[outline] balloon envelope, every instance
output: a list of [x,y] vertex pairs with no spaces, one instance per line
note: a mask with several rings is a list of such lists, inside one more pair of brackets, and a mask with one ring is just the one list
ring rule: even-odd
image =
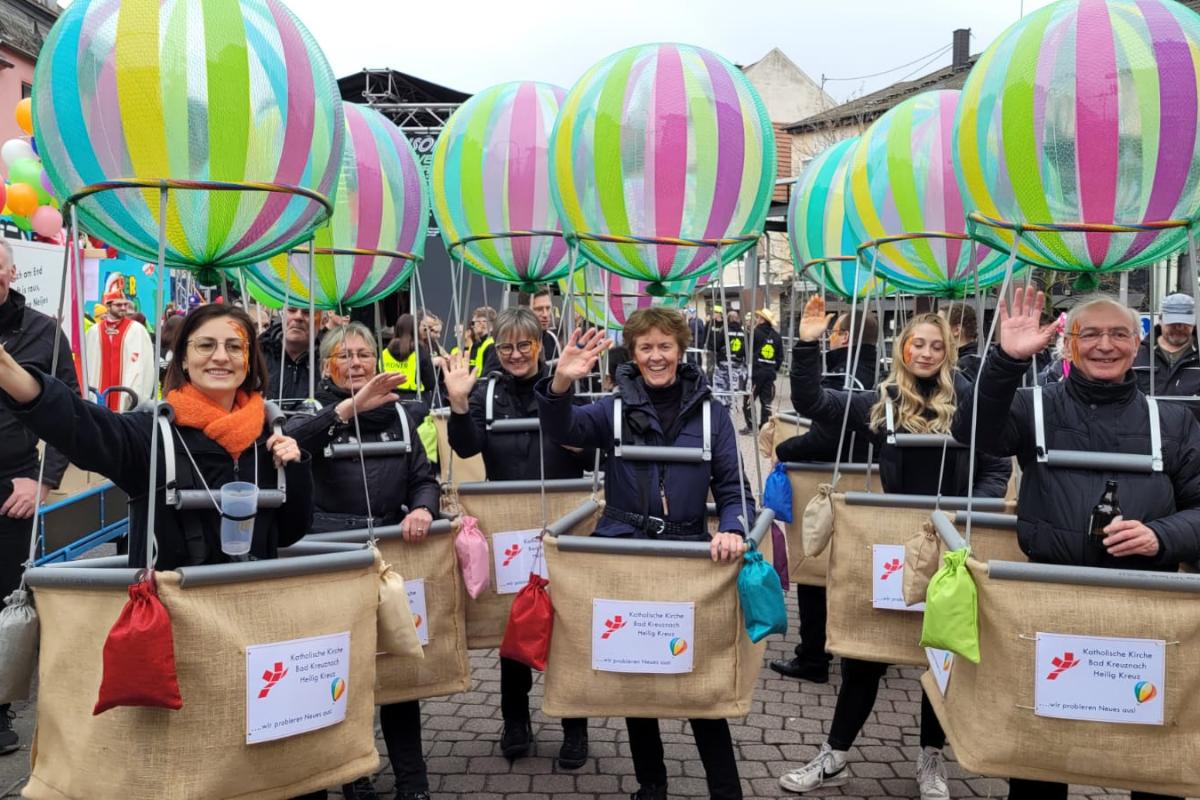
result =
[[[329,225],[318,229],[314,239],[316,249],[374,251],[360,254],[316,254],[313,259],[315,266],[314,284],[315,306],[326,311],[365,306],[395,291],[406,281],[424,252],[429,211],[425,181],[414,150],[400,129],[380,113],[364,106],[345,104],[345,115],[348,134],[333,216]],[[307,253],[293,251],[289,258],[278,258],[246,268],[249,283],[281,302],[287,296],[291,305],[309,304],[309,262]]]
[[[774,185],[776,168],[774,132],[761,98],[740,70],[710,51],[686,45],[658,44],[630,48],[610,56],[593,66],[570,91],[559,114],[551,144],[551,192],[567,233],[664,238],[707,239],[751,237],[721,248],[721,262],[731,261],[751,247],[762,230]],[[697,247],[668,244],[625,244],[594,241],[581,237],[580,249],[589,260],[626,277],[657,284],[696,277],[717,268],[715,247]]]
[[[955,153],[963,195],[969,209],[1016,223],[1089,223],[1134,225],[1146,222],[1193,218],[1200,209],[1200,16],[1173,0],[1063,0],[1029,14],[1005,31],[981,56],[966,81],[956,124]],[[1057,269],[1102,271],[1129,268],[1158,260],[1185,243],[1184,229],[1128,233],[1023,233],[1020,257],[1033,263]],[[1010,248],[1015,236],[1009,231],[980,227],[975,235],[999,247]]]
[[[953,168],[951,150],[953,122],[960,92],[944,90],[922,93],[903,101],[872,123],[853,152],[847,176],[847,216],[856,237],[864,243],[883,238],[921,233],[964,235],[966,230],[965,212]],[[990,286],[1003,280],[1007,259],[1004,253],[964,240],[946,237],[931,237],[892,242],[862,252],[862,261],[897,287],[920,294],[959,298],[975,291],[977,277],[979,288]]]
[[621,276],[589,263],[573,271],[570,282],[565,278],[559,282],[563,296],[567,296],[569,285],[573,282],[573,305],[576,313],[594,324],[608,329],[619,330],[623,328],[629,316],[637,310],[654,307],[682,308],[688,305],[691,295],[706,283],[709,276],[665,285],[665,294],[649,295],[646,283]]
[[[518,231],[561,231],[558,215],[550,200],[549,167],[549,138],[566,90],[547,84],[527,81],[501,84],[474,95],[453,114],[438,139],[434,152],[431,182],[434,215],[447,248],[473,236]],[[556,280],[568,273],[570,249],[562,236],[536,236],[478,240],[453,247],[452,257],[462,257],[469,268],[489,278],[526,286]]]
[[[65,199],[91,184],[122,179],[182,180],[280,184],[328,197],[335,187],[341,163],[345,127],[337,85],[326,60],[309,33],[278,0],[160,3],[155,0],[75,0],[52,27],[37,63],[34,81],[34,124],[43,161],[58,196]],[[324,215],[322,202],[302,195],[248,190],[221,191],[172,189],[168,195],[165,260],[179,266],[234,266],[259,261],[309,237]],[[86,231],[141,260],[158,259],[159,195],[157,188],[104,191],[79,201],[79,221]]]

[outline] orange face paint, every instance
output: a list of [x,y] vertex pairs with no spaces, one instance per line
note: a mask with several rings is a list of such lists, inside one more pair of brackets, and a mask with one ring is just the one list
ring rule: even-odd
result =
[[902,348],[902,359],[904,364],[907,365],[911,364],[913,353],[913,348],[912,337],[904,341]]
[[1078,347],[1078,336],[1080,329],[1079,321],[1077,320],[1072,323],[1070,336],[1071,340],[1069,350],[1070,362],[1080,361],[1080,355]]

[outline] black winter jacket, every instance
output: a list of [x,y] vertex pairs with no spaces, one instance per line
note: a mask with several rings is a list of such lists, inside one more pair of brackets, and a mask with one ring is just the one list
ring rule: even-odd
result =
[[[1160,330],[1157,326],[1152,335],[1144,339],[1139,348],[1134,360],[1133,367],[1139,390],[1146,394],[1150,394],[1150,354],[1152,349],[1154,354],[1154,373],[1155,395],[1170,396],[1200,396],[1200,353],[1197,349],[1197,342],[1193,337],[1191,350],[1180,358],[1173,366],[1169,365],[1157,343]],[[1195,415],[1200,419],[1200,403],[1185,403]]]
[[959,347],[958,352],[957,367],[961,374],[970,382],[974,382],[978,375],[981,364],[981,358],[978,351],[978,343],[973,341]]
[[[708,326],[704,348],[713,354],[713,364],[726,363],[726,324],[714,324]],[[735,365],[744,365],[746,360],[747,342],[745,333],[739,322],[728,323],[729,355]]]
[[549,479],[580,478],[586,468],[594,467],[594,449],[586,448],[578,454],[568,450],[544,435],[540,437],[537,432],[505,433],[487,431],[485,418],[487,385],[491,378],[496,377],[493,411],[494,419],[522,419],[538,417],[538,408],[533,386],[549,372],[543,365],[534,378],[519,381],[505,371],[486,376],[473,388],[467,414],[450,413],[447,432],[449,444],[460,458],[467,458],[482,453],[488,480],[538,480],[541,476],[541,463],[538,452],[538,443],[541,438],[545,464],[545,477]]
[[[286,423],[285,432],[296,439],[301,447],[311,453],[314,482],[314,532],[366,527],[368,495],[364,492],[363,465],[358,458],[332,458],[326,454],[326,447],[333,443],[346,442],[356,435],[354,420],[344,424],[336,417],[335,406],[349,394],[326,380],[319,385],[315,396],[324,408],[315,415],[294,415]],[[371,514],[377,524],[396,524],[411,509],[425,506],[435,517],[438,513],[440,492],[437,479],[416,431],[416,422],[401,405],[402,413],[407,414],[411,448],[407,455],[381,455],[364,459]],[[403,439],[403,428],[394,403],[360,415],[358,428],[364,442]]]
[[753,384],[769,383],[774,381],[782,364],[783,358],[783,343],[780,334],[768,323],[762,321],[754,327],[752,335],[751,375]]
[[[54,319],[26,306],[24,295],[10,288],[8,299],[0,308],[0,342],[18,363],[48,373],[51,369],[55,342],[58,341],[58,360],[55,374],[75,395],[79,394],[72,350],[65,336],[59,331]],[[0,405],[0,506],[11,494],[13,477],[37,480],[39,464],[37,448],[38,437],[16,418],[7,407]],[[68,465],[68,458],[57,449],[51,446],[46,448],[46,461],[43,483],[57,489]]]
[[[840,418],[836,423],[814,422],[807,433],[787,439],[776,446],[776,457],[783,462],[832,462],[836,460],[841,427]],[[820,383],[824,389],[839,390],[844,387],[851,349],[844,347],[827,351],[825,358],[825,371]],[[877,346],[863,344],[855,374],[855,389],[873,389],[875,385],[877,358]],[[849,431],[840,456],[845,461],[863,463],[868,460],[870,444],[869,437],[858,434],[853,437],[853,448]]]
[[[284,399],[307,398],[309,393],[309,356],[307,351],[302,354],[298,360],[294,361],[288,356],[284,348],[282,324],[275,320],[260,339],[260,345],[268,370],[268,385],[265,397],[269,400]],[[322,332],[318,330],[315,347],[319,347]],[[280,381],[284,384],[282,394],[280,392]]]
[[[1164,471],[1156,474],[1119,473],[1049,467],[1036,461],[1032,390],[1017,390],[1030,362],[1014,360],[997,348],[988,360],[979,381],[978,449],[1000,456],[1016,456],[1023,471],[1017,512],[1019,543],[1028,557],[1035,562],[1120,568],[1175,570],[1180,563],[1200,557],[1200,425],[1188,410],[1172,403],[1159,403]],[[1130,373],[1122,383],[1093,383],[1074,368],[1066,380],[1043,387],[1046,442],[1048,449],[1150,454],[1149,410]],[[1104,492],[1106,480],[1117,480],[1123,518],[1140,520],[1157,533],[1161,548],[1157,557],[1112,557],[1087,541],[1090,513]],[[969,441],[971,430],[970,405],[960,405],[953,432],[960,441]]]
[[[4,402],[29,429],[59,449],[78,467],[104,475],[129,495],[129,565],[144,566],[148,504],[147,497],[153,417],[150,412],[138,411],[115,413],[102,406],[83,400],[59,380],[31,370],[43,387],[40,396],[28,406],[17,406],[5,395]],[[222,447],[197,429],[174,426],[173,446],[179,489],[202,489],[205,485],[194,475],[188,453],[194,458],[208,487],[215,493],[225,484],[235,480],[252,481],[262,489],[274,489],[278,476],[265,442],[272,432],[264,422],[264,429],[255,446],[246,450],[236,461]],[[216,509],[179,511],[165,505],[165,464],[159,457],[155,530],[158,548],[157,568],[167,570],[190,565],[228,562],[220,547],[220,516]],[[259,559],[275,558],[278,548],[295,543],[309,531],[312,518],[312,474],[307,453],[301,459],[286,466],[287,502],[280,508],[257,511],[250,554]]]
[[[882,426],[876,431],[870,427],[871,408],[879,401],[879,389],[852,393],[847,430],[872,443],[879,462],[881,485],[886,493],[933,493],[915,488],[914,484],[926,485],[929,477],[913,469],[913,464],[935,454],[937,463],[932,468],[940,468],[941,449],[931,448],[902,448],[886,444],[887,435]],[[801,341],[794,347],[791,377],[792,400],[797,411],[817,423],[841,426],[847,400],[847,392],[822,387],[820,383],[820,355],[817,343]],[[1011,461],[979,453],[975,465],[974,495],[978,497],[1004,497],[1011,473]],[[946,452],[946,465],[942,484],[945,494],[964,497],[968,492],[969,454],[965,449],[950,448]],[[959,407],[970,403],[970,384],[960,375],[955,375]]]

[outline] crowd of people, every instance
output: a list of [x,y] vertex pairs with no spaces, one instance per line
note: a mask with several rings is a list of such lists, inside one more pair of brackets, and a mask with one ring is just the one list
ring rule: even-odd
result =
[[[445,409],[449,446],[458,458],[481,456],[489,480],[575,479],[602,464],[606,504],[593,535],[706,542],[714,562],[741,559],[757,503],[738,452],[735,418],[743,394],[744,431],[771,418],[785,347],[773,312],[756,308],[748,331],[736,310],[715,306],[708,324],[678,311],[651,307],[631,314],[618,341],[603,329],[581,325],[560,338],[550,292],[536,292],[527,306],[474,309],[458,343],[445,348],[443,321],[428,311],[402,316],[383,332],[343,317],[292,309],[265,326],[237,306],[213,302],[163,320],[161,361],[146,349],[122,295],[105,296],[105,312],[92,329],[97,356],[86,377],[102,402],[81,397],[71,350],[51,319],[25,306],[10,249],[0,242],[0,595],[19,584],[37,502],[59,483],[69,463],[109,478],[130,496],[129,559],[144,565],[150,503],[155,503],[157,568],[222,563],[219,508],[179,511],[161,493],[148,497],[153,410],[102,393],[111,386],[127,386],[140,400],[153,397],[157,375],[132,380],[134,362],[160,364],[162,397],[174,411],[166,447],[174,449],[179,488],[216,489],[232,480],[249,480],[267,490],[286,475],[286,503],[256,513],[250,555],[267,560],[308,533],[398,524],[407,543],[423,541],[442,507],[436,447],[351,459],[337,458],[335,444],[411,439],[434,407]],[[1155,415],[1143,394],[1195,395],[1195,311],[1186,295],[1166,297],[1160,328],[1142,343],[1138,314],[1105,296],[1076,303],[1062,323],[1042,321],[1043,295],[1018,289],[1010,306],[999,305],[999,343],[983,358],[974,306],[961,303],[910,318],[885,355],[874,315],[829,315],[819,297],[811,299],[797,323],[790,372],[791,403],[813,427],[777,447],[780,461],[877,461],[884,491],[914,495],[1004,497],[1015,461],[1023,472],[1017,508],[1019,545],[1033,562],[1171,571],[1200,557],[1200,432],[1194,404],[1161,402]],[[828,738],[809,762],[784,771],[781,789],[803,794],[846,782],[851,748],[871,713],[888,664],[845,658]],[[1037,457],[1039,425],[1051,449],[1143,453],[1161,441],[1162,471],[1121,475],[1124,517],[1109,525],[1102,549],[1088,546],[1082,524],[1111,473],[1051,467]],[[383,705],[380,721],[400,800],[430,798],[418,701]],[[799,587],[801,641],[793,658],[770,664],[781,675],[821,683],[829,681],[832,657],[825,650],[825,590]],[[530,715],[531,669],[502,657],[499,750],[511,760],[527,756],[535,741]],[[729,722],[697,718],[690,721],[711,798],[734,800],[743,797]],[[669,778],[657,719],[626,719],[638,800],[666,799]],[[943,732],[926,697],[921,706],[916,779],[923,800],[948,798]],[[626,443],[693,448],[707,436],[712,460],[640,461],[617,455],[613,442],[617,413]],[[1066,364],[1037,407],[1020,387],[1061,329]],[[563,719],[558,767],[578,770],[589,758],[588,719]],[[897,447],[892,433],[942,434],[977,450]],[[1066,797],[1066,787],[1013,779],[1010,797]],[[273,428],[272,400],[315,400],[289,414],[281,431]],[[7,707],[0,707],[0,753],[17,749]],[[346,798],[376,798],[370,778],[341,787]],[[540,429],[492,429],[494,419],[535,419]],[[611,394],[586,392],[599,369]],[[716,505],[717,533],[708,534],[709,499]],[[38,440],[45,443],[45,469],[39,469]]]

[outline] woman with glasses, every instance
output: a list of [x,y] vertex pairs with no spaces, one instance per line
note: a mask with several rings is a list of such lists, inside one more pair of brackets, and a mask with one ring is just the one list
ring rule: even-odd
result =
[[[314,531],[363,529],[370,518],[375,526],[401,524],[405,542],[421,542],[427,535],[439,502],[439,485],[416,434],[416,425],[396,393],[403,380],[402,373],[376,373],[377,354],[371,331],[361,323],[352,322],[327,332],[320,347],[322,378],[314,394],[323,407],[315,416],[293,416],[286,429],[312,455],[314,478]],[[429,786],[423,752],[419,701],[383,705],[380,711],[381,727],[393,769],[398,800],[423,800],[428,797]],[[408,438],[407,453],[336,457],[331,445],[357,442],[402,442]],[[372,800],[376,795],[368,777],[342,788],[347,800]]]
[[[448,442],[458,457],[467,458],[482,453],[488,480],[527,480],[579,478],[593,462],[593,453],[559,446],[537,431],[504,433],[488,431],[487,392],[492,385],[492,420],[537,418],[538,412],[533,386],[548,373],[541,356],[542,327],[536,315],[525,306],[506,309],[495,318],[494,345],[502,369],[478,381],[476,371],[465,353],[450,354],[444,378],[451,415],[448,424]],[[501,740],[501,752],[511,760],[526,755],[533,744],[528,699],[533,680],[529,666],[501,657],[501,687],[504,728]],[[580,768],[587,760],[588,743],[586,719],[563,719],[564,738],[557,764],[564,769]]]
[[[211,303],[187,314],[178,332],[176,354],[166,368],[163,390],[173,413],[169,439],[158,446],[173,448],[179,489],[209,489],[214,495],[229,481],[250,481],[263,490],[276,488],[276,468],[283,465],[288,486],[287,501],[280,508],[257,510],[250,554],[258,559],[275,558],[278,548],[297,542],[310,528],[312,516],[312,477],[309,460],[292,437],[272,432],[262,398],[267,376],[252,319],[240,308]],[[54,377],[20,365],[0,346],[0,398],[23,424],[83,469],[103,474],[130,496],[129,559],[131,566],[144,566],[153,414],[147,410],[119,414],[82,399]],[[155,535],[158,549],[157,569],[228,562],[220,547],[220,509],[179,511],[164,502],[165,458],[158,459]]]

